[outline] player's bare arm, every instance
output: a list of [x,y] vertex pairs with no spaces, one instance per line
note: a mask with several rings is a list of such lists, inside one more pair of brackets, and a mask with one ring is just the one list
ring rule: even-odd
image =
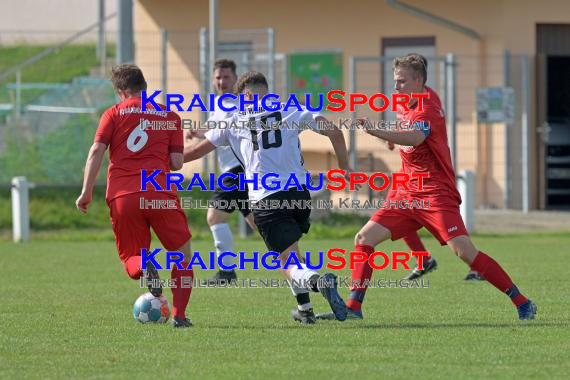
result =
[[195,145],[187,147],[184,150],[183,157],[184,155],[184,162],[192,161],[200,158],[214,150],[217,147],[207,140],[204,140],[199,143]]
[[[345,176],[348,180],[350,175],[353,171],[349,164],[348,153],[345,140],[344,135],[340,129],[336,125],[332,124],[333,128],[324,128],[319,130],[320,134],[328,137],[330,140],[338,162],[339,168],[346,171]],[[317,123],[317,125],[332,125],[325,117],[319,116],[315,120]],[[357,184],[355,189],[359,190],[362,186],[359,184]]]
[[176,171],[181,169],[184,163],[184,157],[183,153],[175,152],[177,153],[170,153],[170,168],[172,171]]
[[386,141],[390,143],[407,146],[418,146],[425,140],[426,136],[422,131],[418,130],[396,131],[387,130],[375,129],[369,119],[365,117],[356,119],[365,127],[365,132],[371,135]]
[[[348,153],[344,136],[342,132],[337,126],[333,124],[333,128],[324,128],[319,130],[320,134],[325,136],[329,138],[335,152],[340,169],[346,170],[350,170],[349,164]],[[319,116],[315,120],[318,125],[330,125],[330,123],[325,117]]]
[[90,149],[86,163],[84,177],[82,192],[76,201],[76,206],[82,213],[87,213],[88,209],[88,206],[92,200],[92,195],[97,176],[101,167],[102,161],[108,145],[99,142],[95,142]]

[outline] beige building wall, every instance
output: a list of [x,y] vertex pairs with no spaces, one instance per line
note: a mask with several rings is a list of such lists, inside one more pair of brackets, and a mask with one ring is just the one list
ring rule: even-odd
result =
[[[344,90],[349,91],[349,56],[380,55],[382,38],[407,37],[434,37],[437,54],[455,53],[459,61],[457,86],[459,95],[457,135],[458,151],[458,169],[474,170],[477,177],[477,204],[503,207],[504,175],[504,125],[477,126],[475,111],[475,89],[479,87],[503,85],[503,53],[506,48],[513,54],[535,54],[536,39],[535,34],[536,23],[567,23],[570,18],[570,3],[564,0],[524,1],[507,0],[497,1],[460,2],[448,0],[426,1],[408,0],[404,2],[477,31],[482,38],[477,40],[442,26],[392,8],[380,0],[310,2],[293,0],[285,4],[256,0],[242,2],[219,0],[219,28],[224,29],[275,28],[276,52],[283,53],[305,49],[342,49],[344,56]],[[170,0],[164,1],[140,0],[135,3],[136,60],[148,74],[150,88],[160,87],[158,30],[163,26],[170,32],[168,91],[183,93],[187,99],[199,91],[198,44],[198,28],[208,26],[208,0]],[[369,137],[362,132],[357,132],[361,169],[385,167],[389,170],[397,170],[399,163],[397,153],[388,151],[380,141]],[[307,133],[302,138],[308,168],[316,170],[335,163],[322,152],[333,151],[320,136]],[[537,162],[533,132],[531,162]],[[185,170],[200,170],[201,164],[186,165]],[[520,196],[520,184],[514,185],[512,196]],[[532,188],[532,207],[536,207],[536,189]],[[531,112],[531,131],[535,125],[534,106]],[[181,113],[182,118],[196,118],[200,116]],[[373,162],[368,158],[369,153],[377,159]],[[532,178],[536,184],[536,166]],[[350,116],[334,114],[334,118]],[[531,93],[531,105],[536,102]]]

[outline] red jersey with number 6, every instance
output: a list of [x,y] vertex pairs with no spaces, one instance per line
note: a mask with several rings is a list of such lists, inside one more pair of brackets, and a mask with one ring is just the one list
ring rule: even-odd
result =
[[[166,190],[166,175],[170,170],[170,153],[182,153],[184,148],[183,135],[180,117],[173,112],[151,110],[141,111],[141,98],[129,98],[104,111],[93,141],[108,145],[110,150],[110,164],[108,170],[106,200],[108,204],[115,198],[134,193],[141,192],[141,169],[146,169],[148,175],[158,168],[162,171],[153,178],[162,188]],[[171,189],[163,191],[176,199],[177,195],[175,190]],[[149,191],[155,190],[152,185],[146,185]],[[143,118],[145,127],[140,126]]]

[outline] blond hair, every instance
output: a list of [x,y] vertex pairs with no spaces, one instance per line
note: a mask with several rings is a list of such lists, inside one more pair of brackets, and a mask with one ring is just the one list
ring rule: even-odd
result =
[[423,79],[423,84],[425,85],[427,78],[427,62],[426,58],[419,54],[415,53],[412,53],[405,56],[400,57],[396,57],[393,62],[393,69],[395,70],[401,68],[403,68],[411,70],[416,78],[419,74]]

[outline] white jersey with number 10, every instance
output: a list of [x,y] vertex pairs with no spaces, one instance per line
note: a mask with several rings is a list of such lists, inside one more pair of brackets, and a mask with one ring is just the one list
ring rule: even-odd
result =
[[[252,108],[248,108],[243,112],[236,112],[226,120],[228,128],[224,129],[218,128],[208,131],[205,136],[207,140],[217,147],[224,146],[230,146],[244,166],[247,179],[252,180],[255,172],[258,179],[258,188],[254,189],[253,185],[249,184],[249,198],[253,201],[258,201],[277,191],[282,191],[288,178],[294,173],[301,185],[306,185],[305,172],[301,151],[299,135],[307,127],[317,130],[315,119],[320,115],[316,112],[311,112],[304,109],[300,111],[296,107],[292,107],[285,111],[282,103],[279,111],[264,111],[260,104],[257,113]],[[278,174],[281,183],[278,189],[265,189],[261,184],[262,177],[270,173]],[[270,185],[277,178],[269,176],[266,183]]]

